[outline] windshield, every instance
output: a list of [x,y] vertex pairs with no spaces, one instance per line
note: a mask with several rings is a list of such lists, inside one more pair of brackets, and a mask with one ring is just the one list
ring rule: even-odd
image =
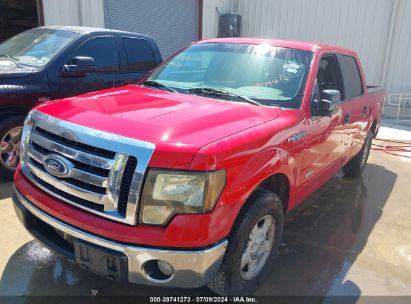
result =
[[0,55],[12,57],[11,58],[21,64],[37,67],[43,67],[58,53],[66,46],[75,39],[80,36],[78,33],[42,28],[35,28],[37,29],[28,30],[13,37],[0,44]]
[[288,108],[298,108],[300,103],[312,57],[312,52],[293,49],[276,47],[268,45],[258,45],[223,43],[206,43],[193,45],[177,55],[154,72],[147,80],[157,81],[171,89],[184,93],[193,94],[198,91],[192,88],[205,88],[218,89],[247,98],[252,99],[266,106],[276,106]]

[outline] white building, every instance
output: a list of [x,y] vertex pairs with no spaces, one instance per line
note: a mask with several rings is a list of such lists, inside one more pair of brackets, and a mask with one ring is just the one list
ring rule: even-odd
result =
[[[368,84],[384,86],[388,92],[411,92],[411,0],[156,0],[150,1],[137,0],[36,0],[45,25],[79,25],[101,27],[133,31],[154,36],[165,58],[194,40],[216,37],[219,19],[216,8],[222,13],[238,13],[242,17],[241,36],[248,36],[309,41],[334,44],[353,49],[359,54],[366,74]],[[387,107],[386,114],[396,111]],[[0,0],[17,2],[20,0]]]

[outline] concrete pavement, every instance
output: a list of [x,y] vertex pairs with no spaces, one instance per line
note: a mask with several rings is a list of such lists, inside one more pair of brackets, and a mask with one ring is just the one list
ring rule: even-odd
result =
[[[315,295],[319,296],[348,295],[356,297],[367,295],[404,295],[411,296],[411,189],[410,185],[411,169],[410,159],[394,156],[378,151],[372,151],[368,164],[362,178],[354,179],[343,178],[341,174],[333,178],[288,216],[280,255],[269,276],[257,291],[256,295]],[[213,295],[207,288],[189,290],[156,288],[112,282],[84,270],[63,260],[34,240],[21,225],[14,213],[10,197],[12,192],[12,184],[2,184],[0,191],[0,295],[167,295]],[[395,130],[384,130],[384,135],[394,137]]]

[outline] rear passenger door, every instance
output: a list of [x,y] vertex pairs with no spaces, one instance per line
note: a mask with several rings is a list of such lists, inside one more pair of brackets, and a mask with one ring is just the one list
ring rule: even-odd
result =
[[349,55],[339,54],[338,58],[341,68],[344,85],[344,93],[345,99],[344,104],[350,107],[350,120],[347,126],[347,130],[349,137],[350,145],[347,150],[346,157],[347,160],[354,156],[361,148],[364,139],[367,125],[370,115],[370,106],[366,98],[364,98],[364,86],[359,66],[355,57]]
[[123,58],[122,63],[120,69],[120,76],[124,84],[136,83],[145,76],[156,66],[156,62],[154,53],[151,46],[146,39],[142,38],[122,36],[121,39],[121,43],[123,51]]

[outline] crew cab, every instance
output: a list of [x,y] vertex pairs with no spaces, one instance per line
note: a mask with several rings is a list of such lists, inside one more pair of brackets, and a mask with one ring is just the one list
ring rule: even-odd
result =
[[47,246],[85,268],[114,280],[150,285],[180,287],[198,287],[206,284],[220,295],[250,294],[271,270],[282,235],[285,215],[342,168],[349,177],[359,176],[366,165],[373,136],[377,132],[383,107],[384,91],[377,88],[368,88],[357,55],[352,51],[338,47],[311,43],[245,38],[224,38],[197,42],[173,56],[158,67],[137,85],[107,90],[39,105],[27,116],[23,131],[20,166],[15,175],[14,205],[18,218],[30,232]]
[[50,26],[32,29],[19,34],[0,44],[0,181],[11,180],[15,169],[18,164],[21,130],[24,118],[35,105],[50,100],[73,96],[88,92],[136,83],[152,69],[161,62],[161,57],[158,47],[151,37],[134,33],[95,28],[59,26]]

